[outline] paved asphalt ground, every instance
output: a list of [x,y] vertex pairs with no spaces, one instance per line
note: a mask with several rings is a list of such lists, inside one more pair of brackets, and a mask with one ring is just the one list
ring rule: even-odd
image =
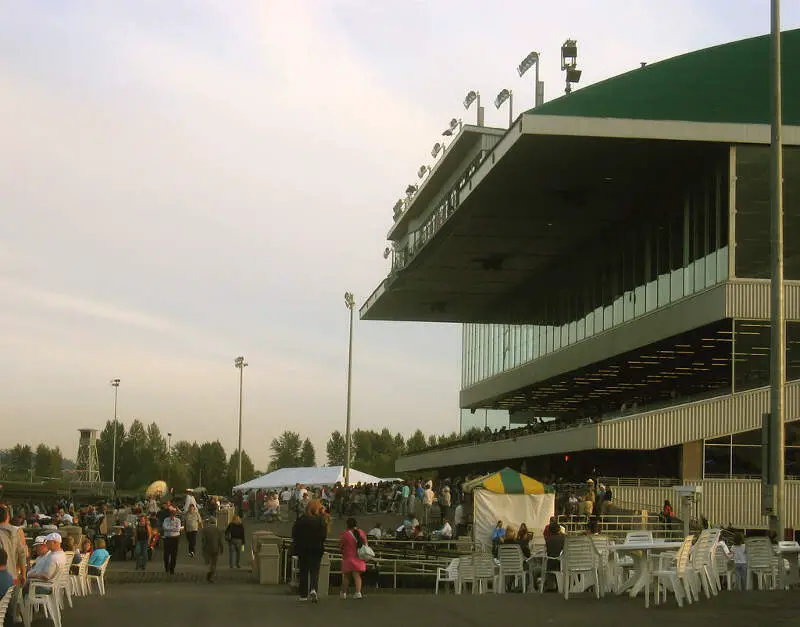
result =
[[[298,602],[295,597],[252,584],[163,583],[154,585],[133,584],[110,586],[106,598],[96,596],[75,600],[75,607],[64,612],[62,625],[113,625],[117,627],[137,627],[155,621],[159,624],[205,626],[235,625],[240,626],[271,624],[283,627],[307,627],[311,621],[321,621],[329,625],[379,625],[383,627],[407,627],[411,625],[457,625],[461,627],[502,625],[507,624],[612,627],[629,624],[648,625],[680,624],[684,627],[708,627],[713,624],[729,627],[749,627],[766,623],[772,627],[800,625],[800,592],[728,593],[680,609],[673,603],[645,610],[642,599],[609,596],[598,601],[589,593],[566,600],[554,594],[518,594],[475,596],[382,593],[370,595],[359,601],[328,597],[316,605]],[[33,622],[36,627],[51,623],[40,620]]]

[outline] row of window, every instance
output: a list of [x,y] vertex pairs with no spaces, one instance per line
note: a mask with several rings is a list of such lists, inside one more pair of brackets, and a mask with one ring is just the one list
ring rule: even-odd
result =
[[[533,291],[539,312],[538,318],[549,323],[535,325],[485,324],[468,324],[464,326],[462,350],[462,387],[466,387],[634,319],[712,286],[728,277],[729,255],[728,246],[727,171],[719,164],[698,182],[688,188],[682,200],[640,226],[632,225],[614,241],[608,242],[602,250],[569,260],[566,265],[548,273],[548,283]],[[553,290],[557,277],[563,277],[564,290]]]

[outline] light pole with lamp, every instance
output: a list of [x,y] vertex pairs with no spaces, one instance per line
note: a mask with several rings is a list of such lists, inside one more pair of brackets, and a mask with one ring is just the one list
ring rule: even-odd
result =
[[167,432],[168,438],[168,475],[167,473],[168,480],[167,482],[168,488],[171,481],[171,467],[172,463],[171,448],[171,444],[172,432]]
[[351,458],[351,399],[352,377],[352,360],[353,338],[353,320],[355,301],[353,294],[350,292],[345,292],[344,297],[345,304],[349,311],[349,331],[348,354],[347,385],[346,412],[345,455],[345,464],[344,473],[345,487],[349,487],[349,482]]
[[534,106],[537,107],[543,104],[544,100],[544,83],[539,80],[539,66],[540,58],[539,53],[534,51],[527,55],[526,58],[521,61],[517,69],[519,77],[522,77],[531,67],[535,67],[535,91]]
[[496,108],[499,109],[507,100],[509,103],[509,130],[513,123],[513,92],[508,89],[504,89],[498,93],[494,102]]
[[235,359],[234,364],[239,371],[239,408],[238,439],[238,453],[237,478],[237,485],[241,485],[242,473],[242,417],[243,395],[243,369],[248,366],[248,365],[243,356],[240,356]]
[[481,105],[480,94],[479,92],[472,90],[466,96],[463,103],[465,110],[469,109],[473,102],[476,102],[477,112],[477,126],[484,126],[484,111]]
[[569,95],[572,90],[572,84],[579,82],[582,74],[581,70],[577,69],[577,57],[578,53],[576,40],[567,39],[561,47],[561,55],[562,59],[561,68],[566,74],[566,83],[565,94]]
[[118,420],[117,416],[118,398],[118,390],[120,383],[120,378],[115,378],[110,381],[111,386],[114,388],[114,415],[113,434],[112,457],[112,471],[111,480],[115,485],[116,467],[117,434],[117,426]]

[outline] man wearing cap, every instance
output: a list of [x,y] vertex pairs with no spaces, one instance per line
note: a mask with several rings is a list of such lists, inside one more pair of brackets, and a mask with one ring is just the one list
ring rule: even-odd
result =
[[61,547],[61,543],[62,539],[60,534],[54,532],[46,535],[43,539],[47,549],[46,553],[38,559],[28,573],[29,584],[36,581],[52,581],[58,574],[60,569],[66,562],[66,556]]

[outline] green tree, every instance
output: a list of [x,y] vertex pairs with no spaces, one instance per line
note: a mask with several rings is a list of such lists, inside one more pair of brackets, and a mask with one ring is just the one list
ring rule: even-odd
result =
[[[112,475],[112,468],[114,433],[114,421],[108,420],[105,425],[99,436],[97,444],[101,475],[104,481],[111,481]],[[119,421],[117,421],[117,469],[119,472],[120,466],[120,452],[122,443],[125,441],[125,426]]]
[[346,447],[345,439],[339,430],[335,430],[331,434],[326,446],[327,458],[327,462],[329,466],[341,466],[345,465]]
[[31,468],[34,466],[34,453],[31,445],[24,445],[18,444],[13,447],[9,453],[9,474],[14,477],[27,479],[30,475]]
[[303,443],[301,451],[301,466],[306,467],[316,467],[316,455],[314,447],[310,440],[306,438]]
[[413,453],[421,451],[427,448],[427,443],[424,435],[421,430],[417,429],[414,433],[406,442],[406,453]]
[[38,444],[35,454],[34,475],[41,478],[61,478],[62,474],[62,464],[63,458],[59,447],[51,448],[44,444]]
[[192,475],[192,480],[198,485],[203,485],[211,494],[223,494],[226,490],[228,461],[224,449],[219,441],[201,443],[198,450]]
[[170,486],[178,490],[190,487],[195,487],[193,484],[193,474],[197,461],[200,447],[196,444],[183,440],[174,444],[170,453],[167,457],[167,463],[163,471],[161,478],[167,481]]
[[281,468],[292,467],[297,467],[302,465],[301,451],[302,445],[302,441],[298,433],[290,431],[285,431],[277,438],[273,439],[270,445],[271,453],[270,470],[274,471]]
[[[227,471],[227,480],[228,488],[224,494],[229,494],[234,486],[237,485],[238,457],[238,451],[234,451],[229,457]],[[246,451],[242,451],[242,471],[241,478],[242,482],[246,482],[258,476],[253,463]]]
[[398,455],[402,455],[405,451],[406,446],[405,439],[402,434],[398,433],[394,436],[395,451]]

